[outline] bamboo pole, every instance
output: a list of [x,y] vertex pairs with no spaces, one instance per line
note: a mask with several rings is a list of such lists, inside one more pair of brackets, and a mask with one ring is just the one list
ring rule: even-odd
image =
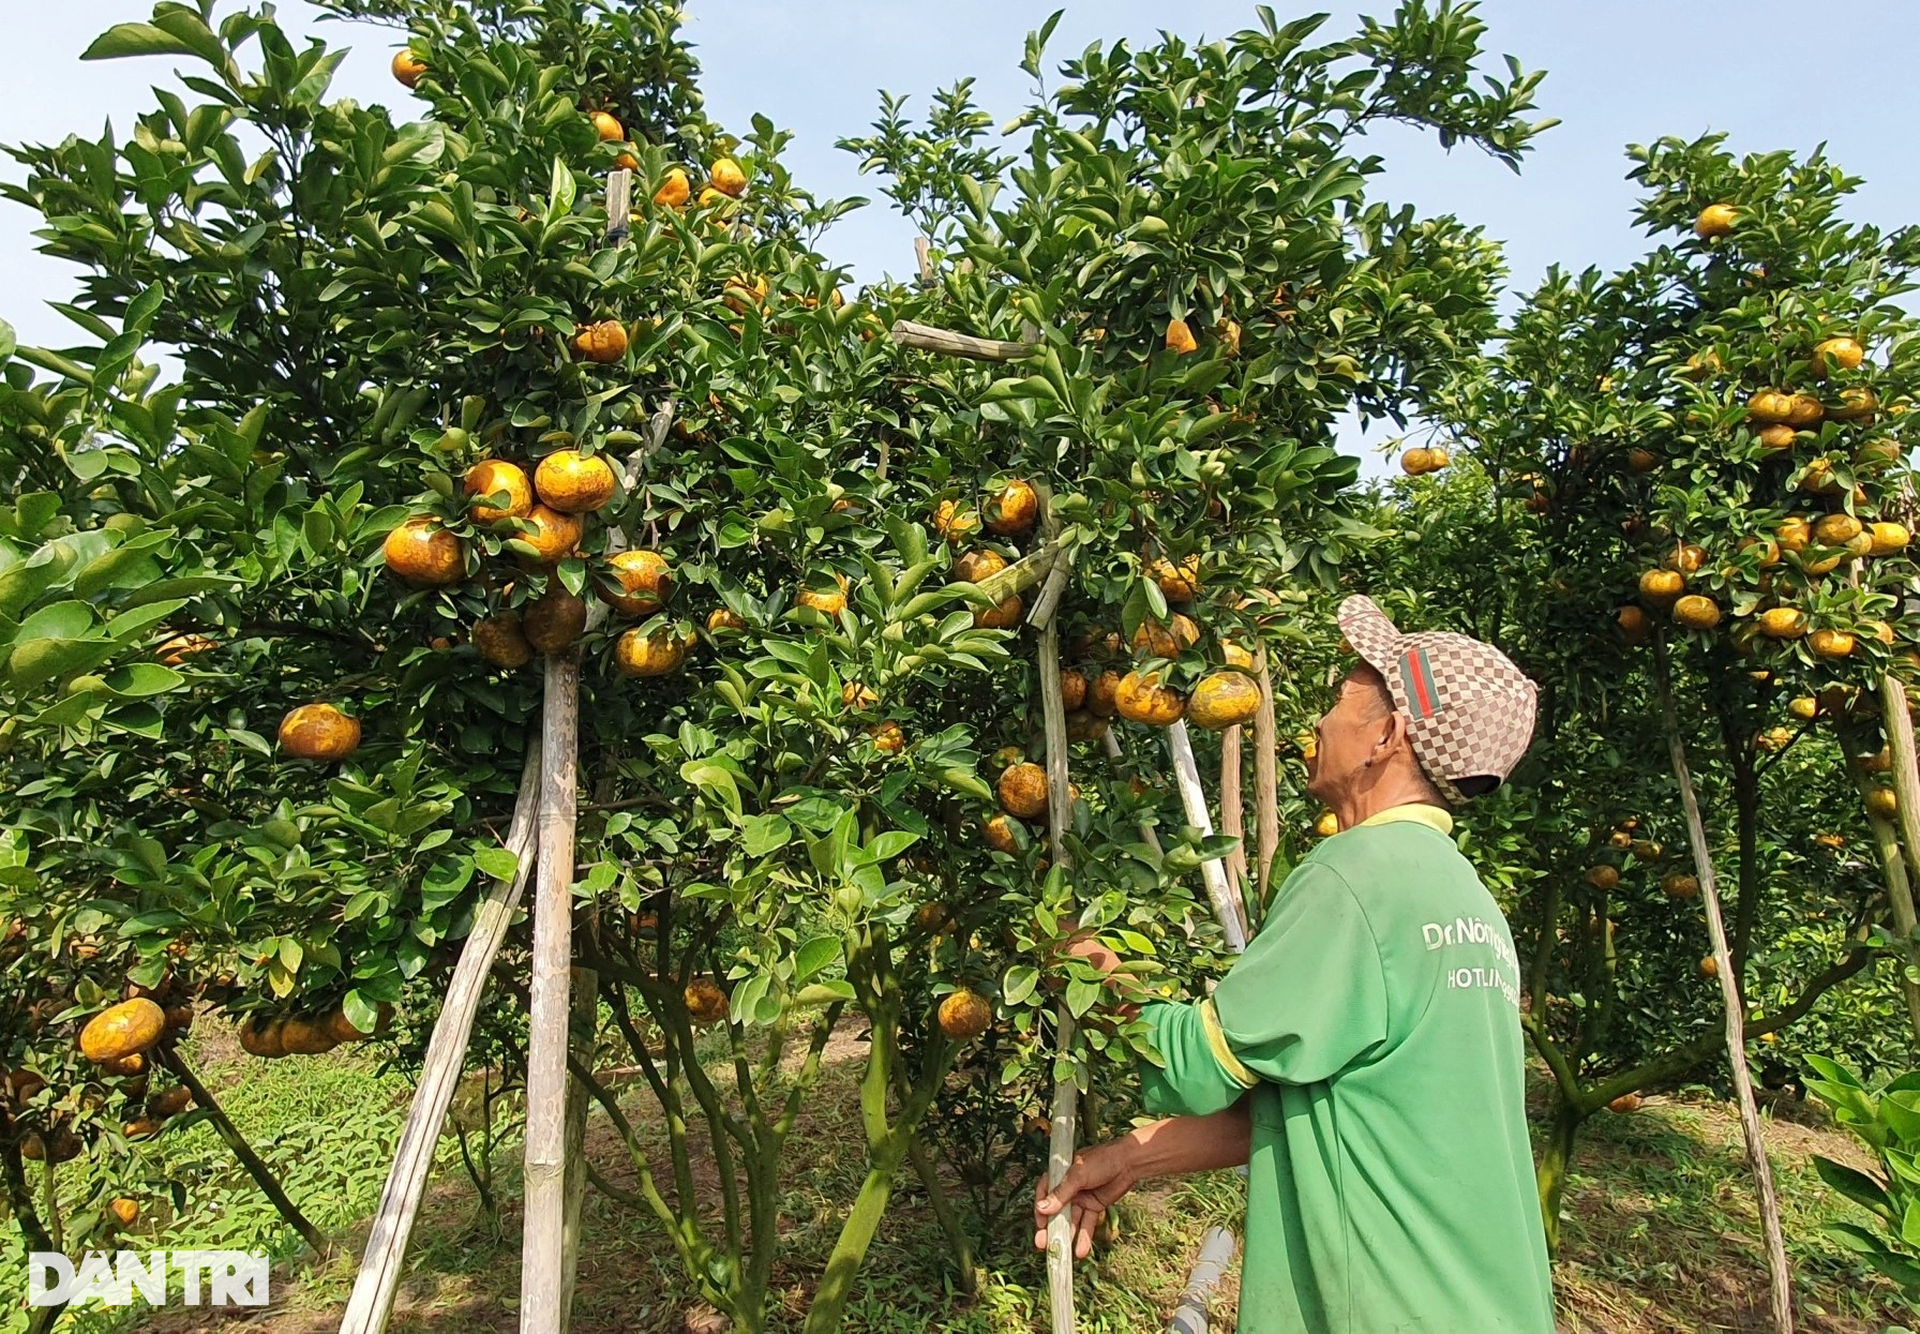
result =
[[1258,903],[1264,908],[1270,903],[1270,879],[1279,844],[1279,822],[1277,784],[1277,724],[1271,677],[1264,648],[1256,648],[1255,662],[1259,677],[1260,701],[1254,724],[1255,803],[1256,811],[1256,864],[1254,869]]
[[[563,1214],[563,1252],[559,1317],[562,1334],[569,1329],[579,1261],[586,1177],[585,1132],[590,1100],[576,1079],[566,1112],[565,1137],[565,1200]],[[598,1015],[598,974],[593,968],[572,969],[569,1049],[575,1053],[582,1068],[592,1069],[595,1054],[593,1035]]]
[[933,287],[936,282],[936,274],[931,259],[929,238],[924,235],[919,235],[914,238],[914,247],[919,280],[923,287]]
[[896,345],[952,356],[996,362],[1014,361],[1028,356],[1040,345],[1039,341],[1014,341],[987,339],[900,319],[892,326],[891,335]]
[[[1920,763],[1917,759],[1915,736],[1905,688],[1896,677],[1889,673],[1884,676],[1882,689],[1883,719],[1891,760],[1891,773],[1897,801],[1897,815],[1909,871],[1914,878],[1920,878]],[[1896,894],[1890,881],[1890,903],[1897,927],[1905,938],[1911,939],[1916,920],[1916,909],[1910,889],[1904,881]]]
[[1243,782],[1243,731],[1239,724],[1226,729],[1221,735],[1221,764],[1219,785],[1222,835],[1236,840],[1236,846],[1227,856],[1227,868],[1235,893],[1243,904],[1248,880],[1248,860],[1244,843],[1245,833]]
[[546,657],[543,714],[543,764],[539,810],[539,840],[530,987],[520,1323],[521,1334],[557,1334],[563,1324],[565,1201],[565,1149],[568,1090],[569,969],[571,961],[571,893],[575,864],[576,778],[579,699],[579,653],[577,647]]
[[542,764],[541,739],[536,732],[528,748],[506,846],[519,863],[512,877],[496,881],[478,907],[430,1038],[421,1074],[371,1228],[356,1281],[340,1326],[340,1334],[380,1334],[389,1319],[411,1232],[450,1102],[457,1088],[479,1003],[494,959],[510,925],[533,864]]
[[[1203,837],[1212,837],[1213,829],[1195,755],[1184,719],[1173,723],[1166,731],[1177,783],[1189,824],[1200,831]],[[1209,858],[1202,862],[1202,875],[1219,924],[1230,949],[1236,954],[1244,951],[1247,938],[1247,925],[1244,908],[1230,882],[1222,858]]]
[[1200,1252],[1179,1303],[1168,1325],[1168,1334],[1209,1334],[1208,1305],[1216,1288],[1233,1261],[1237,1244],[1233,1232],[1215,1225],[1205,1232]]
[[1771,1317],[1776,1334],[1792,1334],[1794,1328],[1790,1273],[1784,1247],[1779,1206],[1746,1058],[1744,1024],[1744,1003],[1733,967],[1705,826],[1686,758],[1685,747],[1673,701],[1664,643],[1656,638],[1656,679],[1668,739],[1671,764],[1679,787],[1726,1016],[1726,1045],[1731,1065],[1745,1145],[1755,1179],[1770,1276]]

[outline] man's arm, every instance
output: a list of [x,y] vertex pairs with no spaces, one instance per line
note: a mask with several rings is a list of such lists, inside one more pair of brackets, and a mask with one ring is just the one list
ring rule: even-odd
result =
[[1071,1206],[1075,1255],[1084,1259],[1091,1251],[1094,1231],[1106,1209],[1142,1180],[1187,1174],[1245,1164],[1250,1157],[1251,1129],[1248,1099],[1243,1098],[1233,1106],[1210,1116],[1168,1118],[1137,1129],[1126,1136],[1080,1151],[1058,1186],[1049,1191],[1044,1179],[1036,1186],[1035,1248],[1045,1250],[1048,1219]]

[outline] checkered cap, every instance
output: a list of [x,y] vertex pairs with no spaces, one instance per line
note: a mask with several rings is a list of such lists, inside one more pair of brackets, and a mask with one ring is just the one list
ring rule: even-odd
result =
[[1530,745],[1535,720],[1537,688],[1501,651],[1465,635],[1443,631],[1402,635],[1380,608],[1364,595],[1344,599],[1337,613],[1338,626],[1353,649],[1385,679],[1396,707],[1408,715],[1411,747],[1425,774],[1452,804],[1467,800],[1456,781],[1490,778],[1502,783]]

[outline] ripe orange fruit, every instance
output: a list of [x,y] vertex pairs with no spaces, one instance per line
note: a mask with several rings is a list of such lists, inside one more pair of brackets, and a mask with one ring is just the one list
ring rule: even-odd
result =
[[644,635],[636,628],[625,631],[615,643],[615,659],[617,667],[623,674],[633,677],[653,677],[667,674],[681,667],[686,655],[686,642],[663,629]]
[[744,631],[749,627],[744,618],[725,606],[711,611],[706,622],[709,633],[716,634],[726,631]]
[[1166,600],[1179,602],[1190,601],[1195,597],[1201,580],[1199,554],[1184,557],[1177,566],[1163,558],[1156,558],[1148,563],[1146,575],[1157,583]]
[[683,989],[683,1001],[690,1019],[696,1024],[705,1025],[717,1022],[725,1018],[729,1010],[728,996],[712,978],[695,978]]
[[1706,561],[1707,553],[1703,547],[1691,544],[1683,544],[1676,547],[1668,556],[1665,563],[1669,569],[1676,570],[1684,575],[1698,572]]
[[1620,877],[1617,868],[1607,864],[1601,864],[1590,867],[1584,874],[1584,879],[1591,887],[1604,891],[1610,891],[1618,885]]
[[953,572],[956,582],[978,583],[1006,568],[1008,563],[998,552],[985,548],[977,548],[964,554],[954,562]]
[[[701,208],[712,208],[730,204],[731,200],[726,195],[710,186],[702,188],[696,200],[697,206]],[[714,225],[719,228],[724,226],[717,220]]]
[[139,1218],[140,1208],[138,1202],[128,1197],[117,1197],[109,1202],[108,1209],[116,1221],[123,1227],[132,1227]]
[[1615,1113],[1625,1114],[1637,1111],[1643,1103],[1639,1093],[1629,1092],[1613,1099],[1607,1104],[1608,1110]]
[[557,578],[552,578],[544,592],[527,606],[522,614],[522,631],[527,643],[543,654],[559,654],[572,645],[584,630],[587,617],[587,608],[584,600],[568,590]]
[[1674,873],[1661,878],[1661,889],[1668,897],[1679,900],[1690,899],[1698,895],[1700,887],[1697,877],[1682,873]]
[[841,695],[843,708],[857,711],[873,707],[878,704],[878,694],[858,681],[848,681],[843,684]]
[[1064,710],[1070,712],[1081,709],[1085,703],[1088,691],[1088,681],[1084,672],[1074,669],[1062,669],[1059,674],[1059,680]]
[[1019,536],[1032,529],[1038,519],[1038,496],[1033,486],[1025,480],[1016,479],[1005,483],[994,496],[990,497],[985,507],[986,527],[989,532],[1003,536]]
[[210,638],[196,634],[185,634],[170,638],[162,643],[157,651],[158,661],[164,666],[176,668],[193,657],[218,647],[217,642]]
[[1685,587],[1685,578],[1680,572],[1670,569],[1661,568],[1648,570],[1641,575],[1638,586],[1640,595],[1645,601],[1655,605],[1670,604],[1681,595]]
[[357,749],[361,736],[360,723],[325,702],[298,706],[283,717],[278,734],[280,746],[291,758],[332,762],[344,760]]
[[1759,444],[1765,449],[1776,452],[1790,449],[1795,442],[1796,432],[1792,426],[1782,423],[1772,423],[1761,428],[1757,437]]
[[984,822],[982,829],[983,841],[993,850],[1008,854],[1015,854],[1018,849],[1018,837],[1015,832],[1013,823],[1006,815],[995,815]]
[[800,588],[796,598],[796,606],[813,609],[829,617],[838,617],[847,607],[848,580],[844,575],[835,573],[834,577],[839,587],[832,590],[807,586]]
[[1890,770],[1891,763],[1890,748],[1883,746],[1879,751],[1862,759],[1861,766],[1866,772],[1876,774],[1884,773]]
[[489,664],[507,670],[515,670],[530,662],[535,652],[524,634],[520,612],[504,611],[477,622],[473,628],[472,639],[476,652]]
[[1817,846],[1829,850],[1838,850],[1844,848],[1845,840],[1842,836],[1832,833],[1823,833],[1815,837],[1813,841]]
[[84,1057],[97,1064],[120,1060],[152,1048],[166,1033],[165,1013],[161,1006],[149,999],[135,998],[111,1006],[94,1016],[81,1031],[78,1044]]
[[1018,594],[1011,594],[992,608],[976,608],[973,613],[973,622],[976,627],[994,629],[1015,629],[1020,623],[1025,611],[1024,599]]
[[1789,701],[1788,708],[1790,715],[1803,721],[1809,721],[1818,716],[1820,705],[1816,698],[1809,696],[1800,696]]
[[1866,386],[1850,386],[1842,391],[1838,404],[1826,410],[1826,415],[1837,421],[1853,422],[1871,419],[1877,407],[1877,399],[1872,389]]
[[709,183],[711,188],[731,198],[738,198],[745,192],[747,185],[746,175],[737,162],[729,157],[721,157],[712,164],[709,173]]
[[1855,472],[1874,472],[1897,465],[1904,459],[1906,450],[1900,440],[1891,436],[1884,436],[1862,445],[1855,457]]
[[1773,540],[1755,536],[1749,536],[1741,540],[1739,547],[1743,551],[1759,547],[1758,568],[1763,570],[1770,569],[1778,565],[1780,558],[1780,545]]
[[957,501],[949,498],[939,502],[931,521],[933,529],[952,546],[959,546],[979,529],[979,516],[976,512],[963,510]]
[[537,551],[536,564],[550,567],[574,552],[582,534],[582,521],[575,516],[557,511],[544,504],[536,504],[525,518],[534,528],[534,532],[517,534],[518,539],[529,543]]
[[1698,380],[1723,371],[1725,366],[1715,350],[1710,349],[1690,355],[1682,372],[1688,378]]
[[589,118],[600,140],[604,142],[617,142],[625,139],[624,127],[617,118],[605,111],[594,111]]
[[599,585],[599,596],[617,611],[630,616],[650,614],[658,609],[671,594],[673,582],[672,567],[664,556],[654,550],[628,550],[615,555],[607,561],[608,569],[620,586],[620,593],[609,593],[603,583]]
[[1719,973],[1717,961],[1712,955],[1706,955],[1701,958],[1698,965],[1698,970],[1703,977],[1710,979],[1716,979]]
[[1898,809],[1897,795],[1891,787],[1874,787],[1866,794],[1866,806],[1869,811],[1880,818],[1891,820],[1897,815]]
[[999,777],[996,787],[996,793],[1003,809],[1010,814],[1023,819],[1035,819],[1045,814],[1049,803],[1048,783],[1045,770],[1039,765],[1025,760],[1008,766]]
[[1314,832],[1316,836],[1323,838],[1332,836],[1340,831],[1340,823],[1337,815],[1330,811],[1325,811],[1317,818],[1314,825]]
[[1823,378],[1835,369],[1850,371],[1858,368],[1864,359],[1864,347],[1856,340],[1847,336],[1838,336],[1823,340],[1815,348],[1810,360],[1811,370]]
[[1782,639],[1796,638],[1805,633],[1806,625],[1806,616],[1797,609],[1788,607],[1775,607],[1761,613],[1757,619],[1760,631],[1770,637]]
[[1067,737],[1072,742],[1086,742],[1099,740],[1106,735],[1110,725],[1108,719],[1098,715],[1086,708],[1068,712],[1065,720]]
[[1170,627],[1151,620],[1143,620],[1137,628],[1131,640],[1131,646],[1135,653],[1146,657],[1173,658],[1178,656],[1182,649],[1197,642],[1199,635],[1198,623],[1181,613],[1174,613]]
[[1861,624],[1859,628],[1860,632],[1888,647],[1895,646],[1895,637],[1893,629],[1887,622],[1876,620],[1869,620]]
[[1430,450],[1431,459],[1430,464],[1430,471],[1438,472],[1447,468],[1451,461],[1449,452],[1445,448],[1435,447]]
[[769,281],[765,276],[747,277],[743,275],[736,275],[725,282],[722,295],[723,304],[736,315],[744,315],[749,307],[762,308],[770,291]]
[[[463,485],[475,522],[485,524],[526,517],[532,506],[532,486],[524,470],[512,463],[496,459],[487,459],[476,463],[465,474]],[[485,503],[489,498],[503,493],[507,501],[503,509]]]
[[1090,684],[1087,706],[1088,711],[1097,717],[1106,718],[1116,713],[1118,691],[1122,678],[1117,671],[1107,670],[1100,673]]
[[1169,319],[1165,332],[1165,347],[1179,355],[1184,355],[1194,352],[1197,348],[1197,342],[1186,321],[1182,319]]
[[609,364],[622,360],[628,348],[629,340],[625,326],[616,320],[603,320],[580,328],[573,339],[572,346],[575,353],[598,364]]
[[1881,521],[1870,525],[1871,543],[1868,554],[1875,556],[1889,555],[1905,549],[1910,540],[1910,534],[1905,526],[1897,522]]
[[1766,389],[1757,392],[1748,399],[1749,421],[1763,425],[1788,423],[1793,411],[1792,397],[1781,390]]
[[586,455],[571,449],[554,451],[542,459],[535,472],[534,485],[542,502],[550,508],[561,513],[576,514],[598,510],[613,497],[617,485],[614,471],[604,458],[597,455]]
[[1401,456],[1400,465],[1407,476],[1419,476],[1434,471],[1433,452],[1430,448],[1416,446],[1408,449]]
[[1861,522],[1847,513],[1833,513],[1821,517],[1814,525],[1812,534],[1815,541],[1824,546],[1844,546],[1863,531]]
[[1240,645],[1230,641],[1222,645],[1224,662],[1229,666],[1252,670],[1255,666],[1253,653]]
[[1247,722],[1255,716],[1260,702],[1260,689],[1251,677],[1238,671],[1220,671],[1203,678],[1195,687],[1189,702],[1187,715],[1195,725],[1211,730],[1221,730]]
[[1624,640],[1629,644],[1640,644],[1646,640],[1649,628],[1649,621],[1644,611],[1638,606],[1629,604],[1619,608],[1616,614],[1616,620]]
[[1158,673],[1143,673],[1136,671],[1128,673],[1120,682],[1114,696],[1115,707],[1120,716],[1128,721],[1150,726],[1169,726],[1183,717],[1186,706],[1185,698],[1176,689],[1160,684]]
[[427,64],[411,50],[403,49],[395,53],[391,63],[391,70],[397,81],[410,90],[416,88],[421,78],[427,70]]
[[1808,520],[1799,516],[1790,516],[1783,520],[1776,530],[1776,536],[1780,548],[1788,552],[1799,553],[1811,542],[1812,528]]
[[890,754],[897,753],[905,748],[906,740],[904,733],[897,723],[890,721],[869,726],[867,734],[878,751]]
[[1809,429],[1819,423],[1827,412],[1819,399],[1807,394],[1795,393],[1790,396],[1785,424],[1797,431]]
[[1731,234],[1737,217],[1737,212],[1732,205],[1724,203],[1713,203],[1702,209],[1696,218],[1694,229],[1697,236],[1705,241]]
[[1663,846],[1659,842],[1652,840],[1636,840],[1631,845],[1631,852],[1635,859],[1644,863],[1649,863],[1659,860],[1664,854]]
[[1825,494],[1838,490],[1838,484],[1832,477],[1832,461],[1825,456],[1810,460],[1801,473],[1798,483],[1800,489],[1817,494]]
[[1661,461],[1659,455],[1643,447],[1634,447],[1627,452],[1627,465],[1630,471],[1637,474],[1648,473],[1659,467]]
[[986,1000],[971,990],[963,988],[945,996],[937,1009],[937,1021],[943,1035],[949,1040],[955,1042],[971,1041],[985,1032],[992,1023],[992,1008]]
[[675,166],[668,169],[652,197],[656,205],[676,209],[686,204],[691,195],[691,183],[687,172],[681,167]]
[[1702,595],[1694,594],[1680,597],[1673,606],[1673,618],[1688,629],[1709,630],[1717,626],[1721,619],[1721,611],[1712,599]]
[[1608,845],[1613,848],[1623,850],[1631,847],[1634,840],[1631,832],[1625,828],[1614,829],[1609,835]]
[[286,1019],[280,1028],[280,1042],[285,1055],[322,1055],[339,1045],[323,1018],[294,1016]]
[[1849,632],[1829,629],[1819,629],[1811,632],[1807,637],[1809,650],[1817,657],[1828,658],[1843,658],[1851,655],[1856,647],[1855,636]]
[[410,582],[423,585],[444,585],[457,581],[465,571],[465,549],[460,539],[445,529],[438,517],[422,515],[409,519],[389,532],[383,547],[384,562],[393,573]]

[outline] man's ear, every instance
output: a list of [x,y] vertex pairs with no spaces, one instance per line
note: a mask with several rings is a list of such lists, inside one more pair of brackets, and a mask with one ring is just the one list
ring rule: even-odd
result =
[[1411,721],[1404,712],[1396,709],[1389,714],[1387,721],[1387,729],[1376,744],[1376,749],[1384,755],[1389,755],[1404,746],[1408,753],[1412,752],[1409,727]]

